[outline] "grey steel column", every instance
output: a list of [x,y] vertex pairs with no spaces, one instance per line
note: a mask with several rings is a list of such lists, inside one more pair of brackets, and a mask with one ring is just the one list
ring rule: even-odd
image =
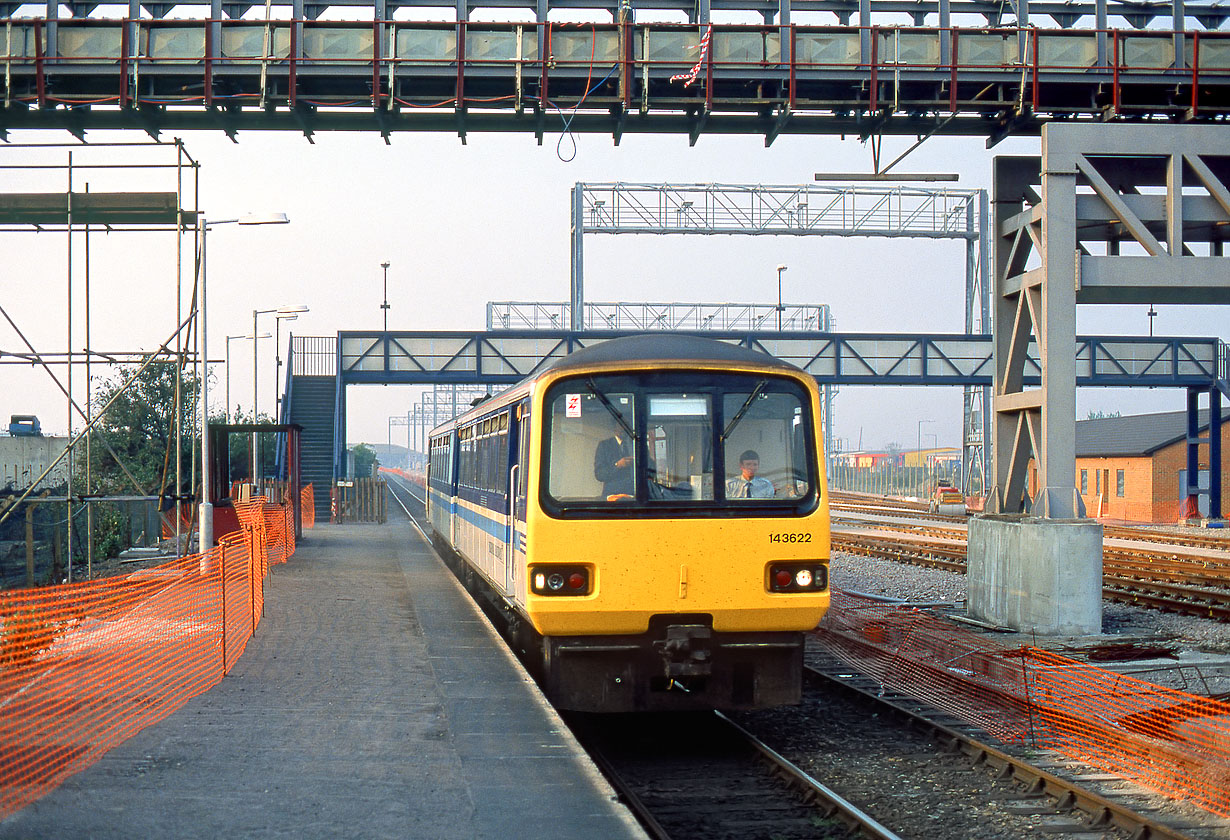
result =
[[1185,64],[1185,5],[1184,0],[1171,0],[1174,54],[1173,68],[1182,68]]
[[1097,50],[1097,67],[1108,67],[1107,43],[1108,30],[1107,0],[1095,0],[1095,19]]
[[[1077,238],[1076,231],[1076,169],[1073,151],[1066,149],[1064,155],[1047,151],[1050,143],[1049,131],[1043,130],[1042,196],[1044,208],[1042,226],[1042,325],[1036,325],[1042,381],[1041,431],[1040,452],[1035,451],[1038,477],[1038,494],[1032,511],[1035,515],[1053,519],[1066,519],[1084,515],[1075,485],[1076,295]],[[1027,0],[1017,0],[1024,8]]]
[[576,331],[585,329],[583,279],[583,231],[584,223],[583,184],[577,183],[573,188],[571,220],[570,287],[570,320],[569,329]]
[[938,8],[940,33],[939,56],[941,65],[950,65],[952,60],[952,36],[951,29],[950,0],[939,0]]
[[858,23],[860,34],[860,62],[864,65],[869,65],[871,61],[872,47],[870,26],[872,26],[870,0],[858,0]]

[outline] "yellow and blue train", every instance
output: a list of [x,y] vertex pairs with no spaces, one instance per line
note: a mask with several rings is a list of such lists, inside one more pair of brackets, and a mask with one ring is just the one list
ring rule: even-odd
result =
[[821,448],[819,392],[813,378],[783,361],[739,346],[697,337],[658,334],[609,339],[573,353],[429,433],[427,513],[433,536],[471,585],[501,610],[520,645],[535,655],[546,694],[561,709],[610,712],[702,708],[747,709],[797,702],[800,697],[804,632],[816,626],[828,607],[829,517]]

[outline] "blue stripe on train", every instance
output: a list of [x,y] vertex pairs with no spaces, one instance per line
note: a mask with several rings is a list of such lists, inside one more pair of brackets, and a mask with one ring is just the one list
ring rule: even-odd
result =
[[[433,504],[443,507],[447,506],[450,516],[460,516],[462,521],[474,525],[486,533],[503,542],[508,542],[508,525],[501,519],[494,519],[482,513],[460,505],[456,500],[447,498],[441,493],[433,492]],[[517,530],[515,534],[516,538],[516,549],[523,554],[526,550],[526,536],[524,530]]]

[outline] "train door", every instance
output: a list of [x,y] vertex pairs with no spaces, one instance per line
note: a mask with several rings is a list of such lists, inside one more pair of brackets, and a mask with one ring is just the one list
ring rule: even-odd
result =
[[508,561],[506,565],[505,594],[511,595],[515,594],[519,577],[525,566],[526,524],[529,439],[529,400],[515,406],[509,439],[510,452],[509,485],[510,500],[508,521],[509,525]]

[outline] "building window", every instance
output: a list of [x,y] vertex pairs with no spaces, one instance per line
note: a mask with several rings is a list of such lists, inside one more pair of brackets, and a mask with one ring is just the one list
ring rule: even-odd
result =
[[1116,496],[1122,498],[1125,494],[1125,470],[1119,469],[1116,476],[1117,482],[1117,487]]
[[1081,494],[1088,494],[1088,471],[1083,468],[1080,472],[1080,490]]
[[1102,490],[1101,485],[1101,478],[1102,470],[1095,470],[1095,494],[1101,494]]

